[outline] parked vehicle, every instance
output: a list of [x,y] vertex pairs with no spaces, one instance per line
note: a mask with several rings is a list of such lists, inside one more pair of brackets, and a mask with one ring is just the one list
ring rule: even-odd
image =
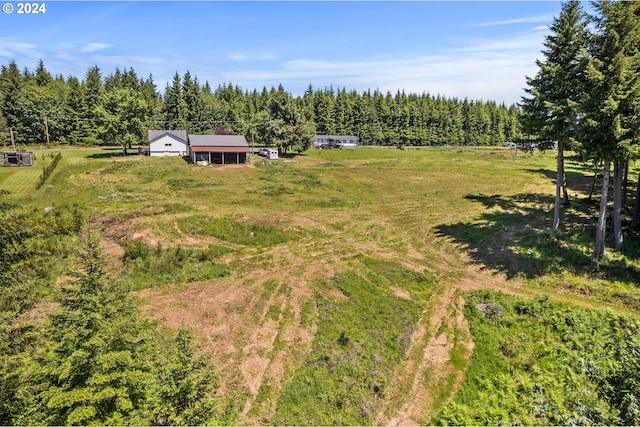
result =
[[267,148],[263,148],[258,151],[258,155],[262,157],[265,157],[270,160],[278,160],[279,156],[278,155],[278,151],[277,149]]

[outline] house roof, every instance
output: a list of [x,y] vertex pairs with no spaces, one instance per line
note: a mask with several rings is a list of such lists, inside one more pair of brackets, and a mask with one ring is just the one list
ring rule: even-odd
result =
[[357,136],[349,135],[315,135],[315,139],[321,138],[322,139],[344,139],[342,138],[356,139],[357,141],[358,137]]
[[210,147],[219,148],[223,147],[248,148],[248,143],[243,135],[190,135],[189,138],[190,146],[194,148],[199,147]]
[[149,144],[157,140],[166,135],[170,135],[186,144],[188,140],[187,137],[187,130],[148,130],[148,136]]
[[246,153],[250,152],[249,147],[218,146],[192,146],[190,150],[193,154],[193,152],[205,152],[222,153],[220,152],[229,153]]

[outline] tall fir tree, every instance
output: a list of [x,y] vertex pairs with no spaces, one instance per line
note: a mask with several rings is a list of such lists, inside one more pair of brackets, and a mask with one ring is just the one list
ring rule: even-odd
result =
[[[592,58],[587,69],[587,75],[590,88],[584,105],[583,128],[583,143],[590,158],[604,162],[603,177],[607,185],[610,174],[610,164],[614,164],[614,176],[613,189],[614,193],[613,220],[615,250],[623,251],[623,238],[621,218],[622,204],[622,169],[626,159],[637,156],[639,152],[640,134],[637,129],[640,122],[640,42],[640,2],[613,2],[606,0],[596,4],[597,15],[593,17],[596,31],[593,35],[591,48]],[[592,269],[597,268],[597,263],[604,253],[605,247],[606,216],[608,193],[605,187],[602,193],[598,223],[592,258]]]
[[164,102],[165,126],[166,125],[168,129],[176,129],[181,130],[188,129],[187,118],[187,106],[183,95],[181,79],[178,73],[176,72],[173,78],[171,85],[167,84],[165,91]]
[[[575,145],[580,115],[580,108],[586,88],[584,76],[587,54],[586,20],[578,1],[570,1],[563,4],[559,17],[555,18],[550,28],[551,34],[545,38],[543,54],[545,59],[536,61],[539,70],[535,77],[527,79],[528,87],[526,91],[529,96],[522,99],[523,125],[525,132],[544,142],[557,140],[556,192],[551,237],[556,238],[560,223],[561,203],[561,193],[564,186],[566,195],[564,164],[564,150]],[[568,203],[567,196],[564,203]]]
[[[25,83],[22,75],[19,70],[15,61],[10,61],[8,66],[3,66],[0,75],[0,90],[2,93],[2,98],[0,98],[0,113],[6,122],[7,127],[15,131],[18,127],[21,120],[18,101],[20,96],[21,90]],[[21,137],[17,135],[16,140]]]

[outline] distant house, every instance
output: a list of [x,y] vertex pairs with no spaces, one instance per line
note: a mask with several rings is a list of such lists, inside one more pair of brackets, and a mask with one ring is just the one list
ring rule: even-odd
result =
[[189,135],[190,155],[191,159],[193,163],[206,162],[212,164],[243,164],[247,162],[247,157],[250,152],[249,146],[244,136],[240,135]]
[[313,146],[316,148],[356,148],[358,144],[358,137],[351,135],[315,135],[314,137]]
[[148,130],[149,148],[149,156],[186,156],[188,152],[188,136],[186,130]]

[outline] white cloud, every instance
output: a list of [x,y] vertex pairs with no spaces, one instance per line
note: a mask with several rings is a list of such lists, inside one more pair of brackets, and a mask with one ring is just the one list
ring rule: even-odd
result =
[[95,52],[106,49],[112,46],[111,44],[103,43],[87,43],[87,44],[83,46],[80,50],[84,52],[89,52],[87,53]]
[[30,43],[21,42],[13,40],[7,39],[0,39],[0,55],[9,58],[14,58],[17,54],[24,55],[30,57],[38,57],[37,45]]
[[463,43],[443,54],[433,55],[417,52],[383,56],[350,61],[336,61],[308,58],[300,58],[279,63],[276,68],[256,67],[249,71],[245,68],[233,70],[229,69],[216,76],[234,82],[245,88],[268,86],[281,83],[294,94],[301,94],[310,82],[315,88],[331,85],[360,91],[369,89],[394,92],[400,90],[416,93],[426,92],[451,97],[490,100],[510,104],[519,102],[526,84],[525,76],[537,73],[535,61],[540,55],[544,33],[538,31],[519,34],[503,39],[460,39]]
[[537,23],[544,22],[551,23],[553,19],[553,15],[535,15],[537,16],[532,16],[512,19],[488,22],[473,24],[472,27],[482,27],[497,26],[518,24],[531,23]]
[[275,60],[277,57],[274,55],[269,53],[249,54],[237,53],[233,53],[229,55],[229,59],[236,61],[262,61]]

